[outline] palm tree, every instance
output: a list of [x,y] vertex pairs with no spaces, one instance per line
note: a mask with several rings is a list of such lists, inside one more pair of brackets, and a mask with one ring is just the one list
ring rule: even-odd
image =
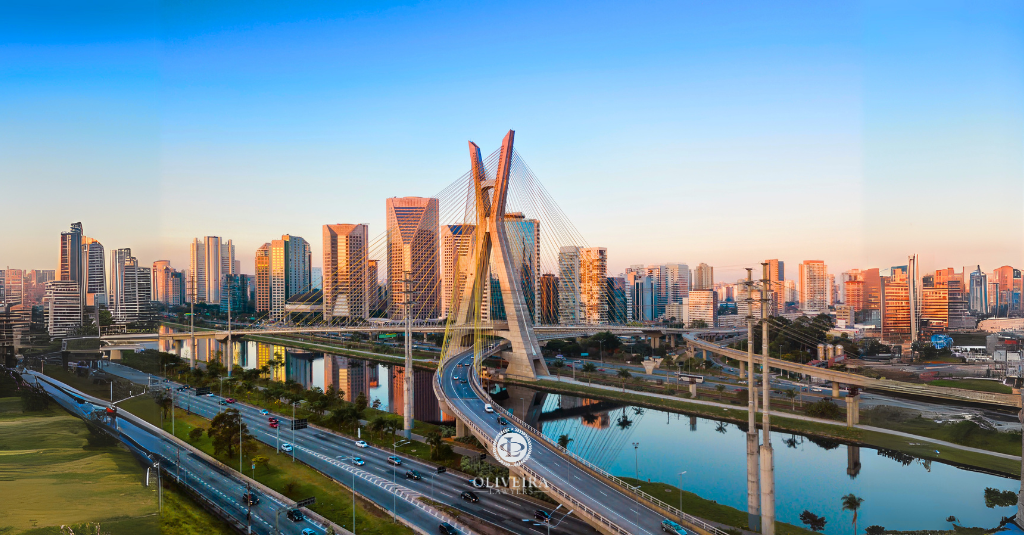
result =
[[629,370],[625,368],[621,368],[617,373],[618,377],[622,379],[622,390],[624,393],[624,385],[626,380],[632,377],[632,376]]
[[558,437],[557,441],[558,445],[564,449],[567,449],[569,445],[574,439],[570,438],[567,434],[563,434]]
[[796,396],[796,392],[795,389],[788,389],[785,391],[787,397],[790,398],[793,404],[793,410],[795,411]]
[[595,365],[591,362],[587,362],[582,365],[581,370],[587,374],[588,379],[588,383],[592,385],[591,374],[597,369]]
[[842,502],[842,510],[847,511],[853,511],[853,517],[852,521],[854,528],[854,535],[857,535],[857,526],[858,512],[864,500],[851,493],[846,495],[841,498]]
[[371,432],[378,433],[381,438],[383,438],[383,433],[387,430],[389,423],[389,419],[382,415],[376,416],[367,423],[367,429]]
[[715,387],[719,395],[719,400],[722,401],[722,393],[724,392],[725,388],[726,387],[722,384],[717,384]]

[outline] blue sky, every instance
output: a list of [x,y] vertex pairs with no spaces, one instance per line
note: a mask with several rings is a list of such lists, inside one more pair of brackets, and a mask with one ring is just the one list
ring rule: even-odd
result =
[[0,7],[0,163],[6,200],[0,239],[0,263],[25,269],[55,267],[58,233],[76,220],[108,248],[129,247],[146,263],[163,257],[184,268],[191,237],[212,234],[234,238],[246,272],[257,245],[286,233],[307,237],[318,255],[322,223],[366,222],[373,236],[383,231],[385,197],[434,194],[467,170],[466,140],[491,152],[509,128],[517,130],[517,148],[590,244],[608,247],[612,272],[632,263],[708,262],[726,279],[764,258],[825,259],[831,270],[904,264],[909,253],[920,253],[925,267],[1024,265],[1024,5],[1016,2],[853,2],[479,3],[333,3],[229,2],[105,3],[38,2]]

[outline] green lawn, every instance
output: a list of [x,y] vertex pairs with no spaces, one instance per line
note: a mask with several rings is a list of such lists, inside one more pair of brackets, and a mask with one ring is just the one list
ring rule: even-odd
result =
[[[682,510],[692,515],[714,522],[745,529],[748,521],[748,516],[746,512],[708,500],[688,491],[682,491]],[[632,485],[639,485],[643,491],[675,507],[679,507],[680,501],[680,489],[675,486],[659,482],[653,482],[639,481],[633,478],[623,477],[622,479]],[[783,535],[811,535],[815,532],[796,526],[776,521],[776,533]]]
[[944,387],[948,387],[995,393],[1012,394],[1012,388],[997,381],[973,379],[955,380],[941,379],[928,382],[929,385]]
[[[247,476],[253,477],[261,483],[293,499],[300,499],[312,496],[317,497],[317,503],[308,508],[351,530],[352,516],[352,497],[351,490],[300,462],[293,463],[290,456],[276,453],[275,448],[260,443],[256,455],[262,455],[270,460],[267,466],[257,468],[254,475],[249,468],[251,464],[248,457],[243,462]],[[413,531],[403,525],[393,523],[390,517],[371,503],[359,498],[356,507],[356,525],[358,532],[370,535],[410,535]],[[122,408],[156,425],[160,424],[159,409],[150,397],[140,397],[121,404]],[[175,432],[177,437],[187,442],[188,433],[195,427],[207,427],[210,421],[195,415],[188,415],[181,411],[176,411]],[[238,457],[227,459],[213,455],[212,440],[204,434],[201,439],[190,443],[199,449],[230,467],[238,467]],[[165,418],[164,429],[171,432],[171,422]]]

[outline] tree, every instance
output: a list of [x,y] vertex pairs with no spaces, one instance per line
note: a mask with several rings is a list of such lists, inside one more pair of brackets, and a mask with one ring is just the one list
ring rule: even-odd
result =
[[171,408],[172,402],[171,398],[163,393],[160,393],[155,399],[156,404],[160,407],[163,417],[166,418]]
[[239,443],[239,433],[242,434],[243,451],[250,451],[251,448],[255,448],[255,439],[249,432],[246,424],[240,424],[240,415],[238,409],[227,409],[214,417],[206,434],[213,440],[214,454],[232,457],[238,452],[235,448]]
[[360,415],[364,412],[368,405],[368,401],[364,392],[360,392],[356,399],[354,403]]
[[565,362],[561,359],[556,359],[552,366],[555,368],[556,374],[556,379],[560,382],[560,373],[561,369],[565,367]]
[[264,469],[269,465],[269,460],[266,456],[258,455],[251,459],[252,464],[259,468]]
[[793,405],[793,409],[795,412],[795,401],[797,396],[796,394],[796,390],[794,389],[786,389],[785,392],[786,396],[792,401]]
[[371,407],[376,410],[379,410],[382,405],[382,403],[380,399],[379,398],[375,398],[372,403]]
[[725,389],[725,385],[718,383],[720,384],[716,384],[715,388],[719,395],[720,402],[721,400],[722,402],[722,393],[723,393]]
[[854,527],[854,535],[857,535],[857,524],[858,512],[864,500],[851,493],[846,495],[841,498],[842,510],[853,512],[853,516],[852,523]]
[[689,328],[694,329],[700,329],[707,328],[707,324],[705,320],[701,319],[695,319],[690,322]]
[[1012,491],[1001,491],[997,489],[988,487],[984,489],[984,499],[986,507],[990,508],[999,507],[1006,507],[1016,505],[1018,498],[1016,493]]
[[202,436],[205,431],[202,427],[196,427],[189,432],[188,437],[190,442],[195,442],[199,440]]
[[622,390],[624,393],[624,387],[625,381],[632,377],[632,375],[627,368],[622,368],[618,371],[617,375],[622,381]]
[[592,384],[592,379],[591,374],[596,371],[597,367],[593,363],[589,362],[585,362],[582,366],[582,371],[586,374],[588,379],[588,383]]
[[563,434],[558,437],[557,441],[559,446],[564,449],[568,449],[569,444],[575,439],[570,438],[567,434]]
[[878,525],[871,525],[866,528],[865,533],[868,535],[883,535],[885,531],[885,527]]
[[826,517],[820,517],[812,513],[808,510],[804,510],[800,515],[800,521],[809,527],[812,531],[819,532],[823,531],[827,523]]
[[377,433],[382,438],[387,428],[388,420],[384,415],[377,415],[367,423],[367,430],[373,433]]
[[451,447],[443,441],[441,433],[433,430],[432,432],[427,434],[426,438],[426,442],[431,448],[430,456],[431,460],[443,460],[451,457],[453,451]]

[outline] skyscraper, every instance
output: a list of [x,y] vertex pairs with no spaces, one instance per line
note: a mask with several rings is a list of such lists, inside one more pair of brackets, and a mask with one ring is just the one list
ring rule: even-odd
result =
[[95,239],[83,237],[83,247],[85,255],[85,266],[86,306],[108,306],[108,298],[105,251],[103,245]]
[[475,231],[475,225],[446,225],[441,227],[440,245],[441,249],[440,257],[441,263],[441,315],[447,317],[456,311],[451,310],[453,303],[458,303],[458,294],[463,291],[469,268],[468,264],[472,253],[470,249]]
[[[539,311],[536,305],[539,298],[539,289],[537,282],[540,275],[540,222],[535,219],[527,219],[521,212],[505,213],[505,221],[506,233],[511,255],[509,261],[518,275],[520,286],[531,321],[535,324],[539,321]],[[504,306],[500,315],[504,317]],[[500,294],[500,288],[497,293]]]
[[692,290],[712,290],[714,283],[713,268],[705,263],[701,263],[695,268]]
[[119,298],[124,295],[124,265],[131,256],[131,252],[130,248],[115,249],[111,251],[109,269],[109,282],[108,289],[109,293],[108,302],[108,307],[115,318],[117,317],[117,311],[119,307]]
[[336,318],[355,319],[359,318],[364,319],[369,317],[370,303],[368,272],[368,230],[365,224],[329,224],[323,226],[323,317],[327,323]]
[[768,289],[771,293],[771,300],[769,308],[770,315],[779,315],[785,312],[785,277],[784,262],[777,259],[766,260],[769,270],[769,287]]
[[270,293],[269,306],[271,318],[277,320],[283,319],[285,305],[289,297],[309,291],[311,276],[311,250],[307,242],[302,237],[283,235],[280,240],[273,240],[270,245],[269,262],[269,271]]
[[393,319],[405,319],[406,300],[412,300],[411,313],[414,319],[439,318],[441,310],[440,288],[440,268],[438,248],[439,218],[439,204],[436,198],[408,197],[386,199],[388,281],[389,317]]
[[559,278],[552,274],[542,274],[539,285],[540,289],[539,309],[540,307],[540,324],[557,324],[559,320]]
[[82,240],[84,232],[81,222],[71,224],[70,231],[61,233],[61,245],[59,267],[59,280],[82,282],[81,272],[82,268]]
[[988,283],[987,276],[980,268],[979,264],[976,270],[970,273],[969,293],[970,303],[970,311],[976,314],[989,314],[988,301]]
[[884,300],[882,312],[882,341],[893,344],[911,343],[911,325],[912,317],[910,303],[910,286],[907,266],[896,266],[891,269],[891,275],[885,279],[883,288]]
[[626,271],[623,281],[628,291],[627,304],[627,321],[652,321],[655,317],[655,298],[654,283],[652,277],[643,272],[636,270]]
[[608,322],[607,275],[607,249],[602,247],[582,248],[580,253],[580,304],[583,322],[591,324],[602,324]]
[[558,289],[557,294],[559,319],[558,324],[579,324],[582,320],[580,297],[580,248],[575,246],[562,246],[559,251],[559,264]]
[[3,298],[0,298],[0,303],[5,303],[8,305],[21,305],[25,300],[25,285],[24,280],[25,278],[23,269],[13,269],[9,268],[5,270],[0,270],[3,276],[2,282],[3,290]]
[[664,273],[665,283],[667,287],[667,298],[666,305],[670,303],[675,304],[682,304],[684,299],[688,297],[690,285],[690,270],[687,264],[677,263],[671,263],[664,266]]
[[809,312],[821,312],[828,309],[830,288],[828,284],[827,267],[822,260],[807,260],[799,265],[800,299],[800,306],[802,310]]
[[140,266],[137,258],[131,255],[131,250],[127,248],[112,251],[111,272],[113,296],[111,313],[116,322],[129,322],[144,321],[150,319],[152,311],[150,304],[152,297],[152,274],[150,268]]
[[190,258],[189,275],[193,278],[194,296],[190,293],[188,298],[193,302],[204,302],[210,304],[219,304],[222,281],[222,276],[228,274],[234,274],[237,264],[235,258],[235,250],[232,240],[222,241],[220,237],[214,236],[207,236],[202,240],[194,239],[190,246]]
[[255,259],[256,297],[256,313],[269,312],[270,308],[270,243],[266,243],[257,249]]
[[55,280],[46,283],[46,293],[44,299],[44,313],[46,326],[50,335],[56,337],[64,337],[82,325],[82,309],[80,287],[78,282],[74,280]]

